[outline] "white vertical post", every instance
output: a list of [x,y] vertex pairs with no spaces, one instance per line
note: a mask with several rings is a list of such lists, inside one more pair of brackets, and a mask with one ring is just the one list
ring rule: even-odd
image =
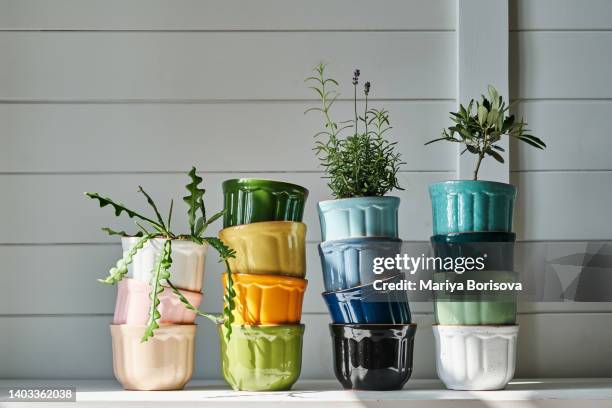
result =
[[[457,93],[458,103],[467,104],[471,98],[479,98],[481,94],[486,94],[488,84],[493,85],[507,102],[509,98],[509,29],[508,0],[457,0],[457,73]],[[507,151],[503,155],[505,163],[501,164],[489,156],[484,160],[479,171],[478,179],[505,182],[509,182],[509,149],[508,140],[504,139],[500,145]],[[457,179],[472,179],[477,157],[467,152],[461,156],[459,147],[458,154]]]

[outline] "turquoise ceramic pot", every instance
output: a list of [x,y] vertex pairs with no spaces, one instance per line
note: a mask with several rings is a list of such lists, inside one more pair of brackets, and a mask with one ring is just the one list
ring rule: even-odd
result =
[[435,235],[461,232],[484,231],[499,231],[510,232],[512,227],[512,218],[514,201],[516,196],[516,188],[509,184],[487,181],[456,180],[432,184],[429,189],[432,205],[432,211],[433,231]]
[[321,229],[322,241],[361,237],[383,237],[398,238],[398,210],[400,201],[399,197],[384,196],[382,197],[360,197],[323,201],[318,203],[318,211]]

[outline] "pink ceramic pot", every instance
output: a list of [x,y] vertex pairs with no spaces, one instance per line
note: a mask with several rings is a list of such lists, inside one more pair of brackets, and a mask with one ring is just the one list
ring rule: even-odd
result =
[[[146,325],[148,321],[151,302],[149,295],[151,290],[151,286],[134,279],[124,278],[118,285],[118,289],[113,324]],[[161,315],[159,323],[182,324],[193,324],[196,317],[195,313],[185,308],[184,306],[170,288],[165,288],[163,292],[158,295],[160,302],[158,309]],[[181,293],[188,299],[191,304],[197,308],[200,304],[202,300],[202,294],[200,293],[181,290]]]
[[145,325],[111,325],[112,346],[113,354],[113,367],[115,376],[124,388],[130,390],[177,390],[182,389],[192,376],[194,361],[196,325],[163,325],[155,331],[154,337],[145,342],[140,342],[145,330]]

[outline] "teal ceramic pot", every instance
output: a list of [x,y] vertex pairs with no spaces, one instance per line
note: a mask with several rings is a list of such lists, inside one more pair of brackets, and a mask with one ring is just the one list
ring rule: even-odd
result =
[[221,369],[224,379],[234,390],[251,391],[285,391],[290,389],[299,377],[301,370],[302,348],[305,325],[296,325],[281,325],[259,326],[233,325],[230,340],[227,339],[227,329],[222,325],[218,326],[221,350]]
[[459,232],[486,231],[495,231],[510,232],[512,227],[513,207],[516,195],[516,188],[509,184],[487,181],[455,180],[432,184],[429,189],[432,206],[433,231],[435,235]]
[[516,323],[517,303],[517,293],[512,291],[467,290],[467,282],[470,280],[478,282],[511,283],[519,282],[518,274],[511,271],[484,271],[470,271],[460,274],[454,272],[434,273],[434,281],[439,282],[449,281],[455,283],[462,283],[466,289],[462,291],[434,291],[435,302],[434,307],[436,324],[443,325],[511,325]]
[[272,221],[291,221],[302,222],[304,207],[308,194],[308,190],[301,186],[284,182],[270,180],[243,178],[226,180],[222,185],[224,197],[224,209],[223,224],[224,228],[257,222]]
[[398,238],[398,210],[400,202],[399,197],[384,196],[382,197],[360,197],[323,201],[318,203],[318,211],[323,241],[362,237],[383,237]]

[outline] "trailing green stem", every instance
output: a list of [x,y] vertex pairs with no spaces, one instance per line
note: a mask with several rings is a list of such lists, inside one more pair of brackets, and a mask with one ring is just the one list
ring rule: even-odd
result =
[[159,326],[158,321],[161,316],[158,309],[159,303],[160,305],[159,295],[164,289],[161,282],[165,280],[167,281],[170,277],[169,269],[172,264],[172,257],[171,259],[172,247],[172,240],[166,240],[163,245],[162,249],[155,268],[155,272],[152,277],[151,284],[152,289],[150,293],[151,304],[150,311],[149,320],[143,336],[140,342],[146,342],[149,338],[154,336],[154,332]]
[[129,249],[123,252],[123,256],[118,262],[117,260],[116,266],[110,269],[109,274],[105,279],[98,279],[99,282],[113,285],[117,283],[123,279],[128,272],[128,265],[132,263],[134,257],[140,249],[142,249],[149,240],[153,238],[153,235],[148,234],[143,236]]

